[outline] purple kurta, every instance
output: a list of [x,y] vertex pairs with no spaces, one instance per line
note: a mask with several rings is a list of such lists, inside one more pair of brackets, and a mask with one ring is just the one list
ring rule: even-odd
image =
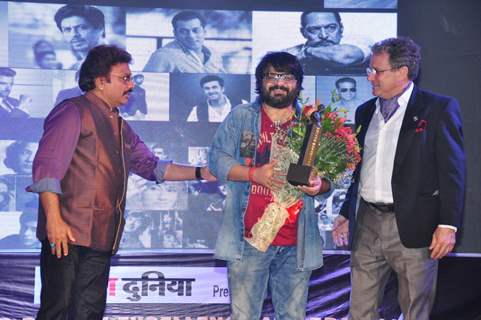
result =
[[[33,184],[26,189],[32,192],[53,192],[59,194],[62,217],[71,228],[77,241],[75,244],[105,251],[116,250],[123,227],[123,214],[128,173],[131,172],[150,180],[162,182],[166,166],[171,161],[161,161],[151,152],[135,132],[118,114],[117,109],[111,110],[106,103],[92,93],[87,93],[83,96],[67,100],[56,106],[45,120],[44,131],[33,165]],[[42,206],[40,207],[37,235],[43,241],[46,237],[45,223],[46,219]]]

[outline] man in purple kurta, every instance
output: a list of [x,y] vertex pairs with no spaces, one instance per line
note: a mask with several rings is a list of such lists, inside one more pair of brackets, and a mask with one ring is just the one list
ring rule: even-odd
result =
[[41,303],[37,319],[102,319],[106,301],[106,293],[111,257],[117,250],[123,229],[126,188],[129,171],[159,184],[165,180],[214,179],[206,168],[183,166],[164,160],[160,160],[151,152],[128,124],[120,117],[117,107],[126,103],[134,86],[129,65],[131,58],[129,53],[114,46],[101,45],[90,51],[80,70],[79,86],[86,94],[66,100],[56,106],[46,118],[43,133],[33,165],[33,183],[27,190],[40,194],[40,203],[37,236],[42,243],[41,260],[41,278],[42,282]]

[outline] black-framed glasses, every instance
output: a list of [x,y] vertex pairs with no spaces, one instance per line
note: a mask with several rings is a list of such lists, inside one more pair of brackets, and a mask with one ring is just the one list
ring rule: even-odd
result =
[[264,74],[264,79],[268,81],[292,81],[296,80],[295,76],[292,74],[278,73],[270,72],[269,72]]
[[123,81],[125,84],[129,84],[134,79],[130,76],[132,75],[124,75],[110,74],[111,75],[116,77]]
[[355,92],[358,90],[355,88],[342,88],[338,90],[341,91],[339,92],[345,93],[349,91],[351,92]]
[[367,67],[366,70],[367,77],[368,76],[372,75],[375,76],[379,74],[383,73],[387,71],[396,70],[394,69],[398,69],[401,67],[397,67],[383,70],[374,69],[376,68]]

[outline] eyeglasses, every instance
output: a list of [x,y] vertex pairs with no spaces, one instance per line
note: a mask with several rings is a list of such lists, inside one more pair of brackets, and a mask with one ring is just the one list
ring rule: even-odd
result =
[[355,88],[342,88],[338,90],[343,93],[350,91],[351,92],[355,92],[358,90]]
[[320,26],[314,26],[306,27],[305,29],[308,33],[317,35],[321,33],[321,32],[328,33],[332,33],[336,32],[339,28],[339,25],[335,23],[331,23],[331,24]]
[[129,84],[133,80],[131,76],[132,75],[124,75],[124,76],[113,74],[109,74],[116,77],[123,81],[125,84]]
[[292,81],[296,80],[295,76],[291,74],[269,72],[264,74],[264,79],[268,81]]
[[372,75],[375,76],[384,72],[393,70],[398,69],[401,67],[397,67],[383,70],[378,70],[374,68],[367,67],[366,70],[367,77],[368,76]]

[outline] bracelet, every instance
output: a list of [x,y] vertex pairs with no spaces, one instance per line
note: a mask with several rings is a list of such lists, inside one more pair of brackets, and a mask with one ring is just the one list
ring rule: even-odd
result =
[[248,178],[250,182],[254,182],[254,173],[256,169],[255,167],[249,167],[248,176]]
[[203,180],[201,171],[201,167],[196,167],[195,170],[195,178],[198,180]]

